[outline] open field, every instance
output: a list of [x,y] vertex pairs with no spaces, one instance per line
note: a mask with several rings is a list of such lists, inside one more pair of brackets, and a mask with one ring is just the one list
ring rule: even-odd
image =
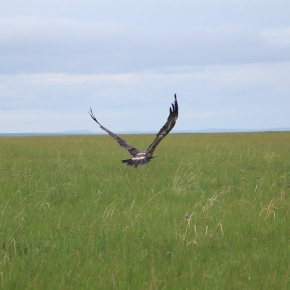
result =
[[[131,156],[109,136],[27,137],[0,138],[0,288],[5,289],[290,289],[290,132],[274,133],[198,134],[172,134],[166,137],[156,150],[157,158],[147,165],[135,169],[124,165],[119,161]],[[139,149],[146,149],[153,139],[153,135],[125,136],[131,144]]]

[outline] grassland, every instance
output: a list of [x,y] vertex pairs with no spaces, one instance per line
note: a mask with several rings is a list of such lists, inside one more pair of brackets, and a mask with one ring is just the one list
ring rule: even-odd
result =
[[[200,134],[171,134],[156,149],[157,158],[147,165],[135,169],[121,164],[120,160],[129,157],[128,153],[120,147],[108,136],[32,137],[0,137],[0,288],[5,289],[290,289],[290,133]],[[145,150],[154,136],[125,136],[132,145]]]

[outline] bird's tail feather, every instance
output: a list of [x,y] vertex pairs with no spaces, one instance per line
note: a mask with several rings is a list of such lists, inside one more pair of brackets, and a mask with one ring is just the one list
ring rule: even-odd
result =
[[144,157],[146,158],[134,159],[136,158],[122,160],[122,163],[125,163],[130,166],[134,166],[136,169],[139,165],[143,165],[149,163],[153,157]]

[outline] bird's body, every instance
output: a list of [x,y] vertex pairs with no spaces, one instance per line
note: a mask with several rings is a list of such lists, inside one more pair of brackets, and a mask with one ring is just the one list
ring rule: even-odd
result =
[[124,147],[133,157],[129,159],[122,160],[122,163],[126,163],[128,165],[136,167],[149,163],[153,157],[153,153],[156,147],[167,134],[171,131],[175,124],[178,117],[178,105],[177,100],[175,94],[175,100],[170,109],[170,113],[168,117],[167,121],[157,134],[155,139],[146,151],[140,151],[132,146],[123,139],[106,128],[101,125],[97,120],[91,109],[90,109],[89,113],[93,120],[97,122],[101,126],[99,127],[108,133],[108,134],[118,142],[120,146]]

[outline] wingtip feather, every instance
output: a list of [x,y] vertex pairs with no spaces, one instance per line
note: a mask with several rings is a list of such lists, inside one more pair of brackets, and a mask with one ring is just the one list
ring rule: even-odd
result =
[[90,109],[88,112],[92,119],[96,122],[101,126],[101,125],[96,118],[93,112],[91,106]]

